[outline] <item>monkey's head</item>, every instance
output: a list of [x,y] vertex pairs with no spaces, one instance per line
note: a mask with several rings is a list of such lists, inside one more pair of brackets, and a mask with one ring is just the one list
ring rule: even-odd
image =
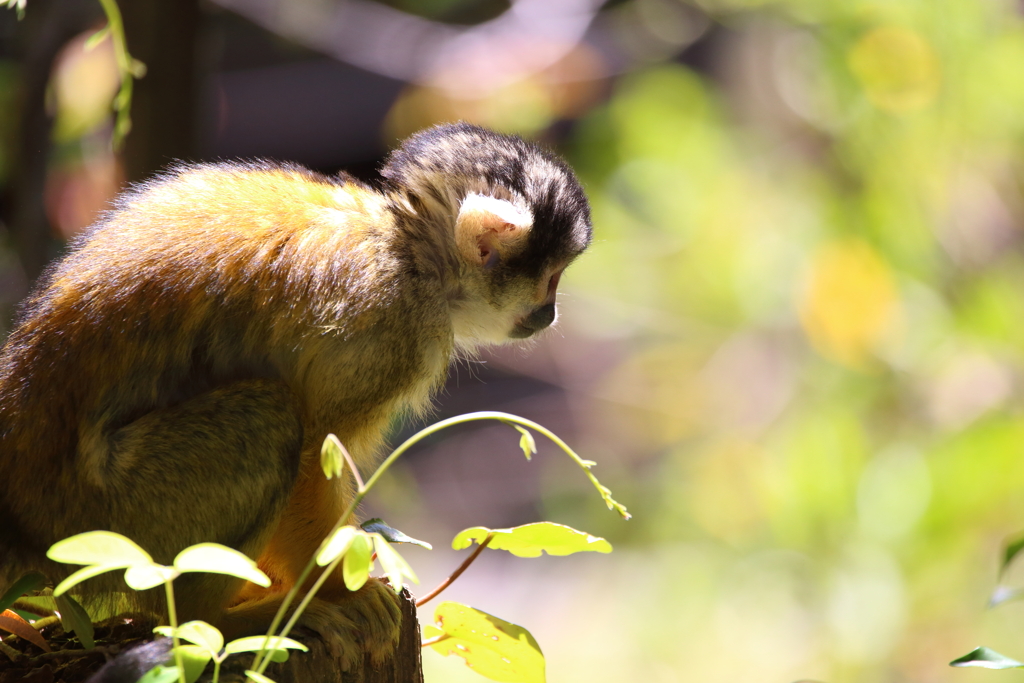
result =
[[563,270],[588,246],[592,233],[589,204],[573,171],[559,157],[518,137],[503,135],[465,123],[436,126],[412,136],[391,154],[381,174],[404,192],[413,208],[448,239],[456,265],[457,283],[450,300],[457,344],[464,347],[527,338],[548,327],[556,319],[556,289]]

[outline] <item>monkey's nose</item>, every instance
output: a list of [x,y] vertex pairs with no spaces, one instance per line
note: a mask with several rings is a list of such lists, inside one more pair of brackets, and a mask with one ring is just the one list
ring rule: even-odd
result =
[[555,304],[551,303],[542,306],[536,309],[527,316],[517,323],[515,327],[509,335],[512,338],[521,339],[530,337],[535,333],[549,326],[554,320],[556,316]]
[[551,303],[542,306],[532,312],[522,323],[526,327],[538,331],[547,327],[554,321],[556,313],[555,304]]

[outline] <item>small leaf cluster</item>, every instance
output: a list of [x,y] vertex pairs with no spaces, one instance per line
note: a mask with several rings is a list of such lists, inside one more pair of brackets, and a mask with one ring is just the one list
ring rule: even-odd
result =
[[[989,607],[994,607],[1007,602],[1021,599],[1024,595],[1024,590],[1003,583],[1009,568],[1024,549],[1024,536],[1009,542],[1004,550],[1000,571],[1001,581],[996,587],[989,601]],[[969,653],[950,662],[950,666],[957,667],[974,667],[992,669],[1003,669],[1024,668],[1024,663],[1015,660],[986,647],[977,647]]]

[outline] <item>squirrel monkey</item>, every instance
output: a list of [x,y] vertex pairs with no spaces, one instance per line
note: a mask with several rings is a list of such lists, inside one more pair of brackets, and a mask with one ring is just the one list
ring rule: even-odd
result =
[[[128,536],[166,565],[188,545],[213,540],[252,556],[274,582],[264,590],[223,575],[189,573],[175,583],[179,619],[203,619],[220,627],[227,637],[264,632],[287,590],[351,500],[351,483],[325,479],[319,464],[320,445],[328,433],[336,433],[362,468],[371,468],[385,429],[396,413],[424,411],[454,355],[485,344],[528,338],[554,322],[558,278],[590,242],[589,206],[576,176],[559,157],[520,139],[459,122],[422,131],[405,141],[386,161],[378,189],[347,176],[325,177],[296,165],[262,162],[183,165],[134,188],[51,269],[24,304],[14,329],[0,352],[0,586],[35,568],[57,581],[71,570],[45,559],[50,544],[79,532],[105,528]],[[376,580],[350,594],[338,572],[324,584],[302,621],[325,636],[346,663],[365,652],[379,661],[396,643],[399,608],[394,592]],[[141,609],[162,612],[159,590],[136,594]],[[117,591],[119,585],[96,578],[82,585],[85,591]]]

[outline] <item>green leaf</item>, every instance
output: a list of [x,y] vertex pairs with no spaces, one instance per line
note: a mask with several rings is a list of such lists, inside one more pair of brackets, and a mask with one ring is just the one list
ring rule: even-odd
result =
[[521,433],[519,445],[523,452],[527,460],[531,460],[533,454],[537,454],[537,448],[535,440],[532,434],[526,429],[518,425],[513,424],[512,426]]
[[73,564],[109,566],[111,569],[131,566],[135,564],[146,564],[153,563],[152,557],[135,543],[123,535],[107,531],[92,531],[76,535],[60,541],[51,546],[47,553],[47,557],[58,562]]
[[56,606],[65,632],[73,631],[85,649],[92,649],[95,645],[93,624],[88,614],[82,606],[69,595],[55,596]]
[[950,666],[959,667],[978,667],[992,669],[1001,669],[1020,668],[1024,667],[1022,663],[1004,656],[995,651],[985,647],[979,647],[964,656],[950,662]]
[[389,526],[381,518],[373,518],[362,523],[359,527],[368,533],[377,533],[390,543],[407,543],[421,546],[427,549],[433,549],[431,544],[411,537],[400,531]]
[[110,35],[110,25],[108,24],[92,34],[87,40],[84,46],[85,51],[92,51],[96,46]]
[[12,8],[16,10],[17,19],[20,21],[24,18],[26,0],[4,0],[0,5],[5,5],[9,8]]
[[[177,637],[202,648],[213,657],[217,656],[224,647],[223,635],[217,628],[203,621],[195,620],[180,625],[177,630]],[[172,637],[176,631],[169,626],[160,626],[153,629],[155,633],[168,637]]]
[[173,580],[181,573],[175,568],[154,563],[131,566],[125,572],[124,579],[128,586],[137,591],[146,590]]
[[[441,633],[446,637],[430,645],[437,653],[445,656],[453,654],[464,659],[470,668],[491,680],[520,683],[545,683],[545,660],[537,642],[526,629],[483,612],[455,602],[445,602],[438,606],[434,616]],[[425,635],[438,633],[434,629],[425,630]]]
[[64,594],[68,590],[78,584],[90,578],[109,571],[123,569],[124,567],[120,565],[109,566],[107,565],[91,565],[78,570],[73,573],[56,586],[53,592],[54,597],[58,597]]
[[268,576],[258,568],[255,561],[238,551],[223,545],[215,543],[201,543],[189,547],[179,553],[173,563],[175,568],[182,572],[198,571],[231,575],[251,582],[264,587],[270,587],[271,581]]
[[186,683],[194,683],[201,675],[213,657],[204,647],[196,645],[181,645],[177,649],[181,656],[183,668],[185,672]]
[[562,556],[584,551],[611,552],[612,547],[605,539],[562,525],[549,522],[540,522],[512,528],[491,530],[485,527],[472,527],[461,532],[453,539],[452,548],[458,550],[468,547],[475,541],[481,542],[490,534],[494,535],[488,546],[490,548],[506,550],[519,557],[537,557],[546,552],[551,555]]
[[249,678],[259,683],[275,683],[273,680],[266,676],[255,671],[250,670],[246,670],[245,675]]
[[[225,652],[232,654],[244,652],[255,652],[260,651],[267,640],[265,635],[240,638],[229,642],[225,647]],[[292,639],[275,636],[270,638],[266,650],[298,649],[304,652],[308,652],[308,648],[301,643]]]
[[321,466],[326,477],[329,480],[335,477],[339,477],[343,474],[345,464],[342,449],[342,444],[336,435],[332,434],[328,434],[322,445],[321,452]]
[[1022,535],[1009,542],[1004,549],[1002,563],[1000,569],[1000,573],[1004,572],[1012,561],[1024,548],[1024,535]]
[[324,566],[331,563],[338,557],[347,552],[353,541],[360,532],[355,526],[343,526],[336,531],[323,549],[316,557],[316,561],[319,566]]
[[56,610],[56,602],[51,592],[51,595],[29,596],[24,596],[17,601],[25,605],[28,612],[41,616]]
[[170,666],[158,665],[151,669],[138,679],[137,683],[175,683],[179,680],[178,671],[176,666]]
[[29,592],[37,590],[45,585],[46,579],[44,575],[38,572],[32,572],[23,576],[14,583],[10,587],[0,598],[0,613],[11,607],[17,599]]
[[365,584],[368,579],[372,564],[372,545],[370,539],[365,533],[360,531],[355,536],[342,562],[343,579],[347,588],[352,591],[357,590]]
[[410,566],[380,533],[371,534],[376,553],[382,569],[386,575],[392,588],[398,593],[402,591],[403,576],[408,577],[413,583],[419,583],[418,579]]

